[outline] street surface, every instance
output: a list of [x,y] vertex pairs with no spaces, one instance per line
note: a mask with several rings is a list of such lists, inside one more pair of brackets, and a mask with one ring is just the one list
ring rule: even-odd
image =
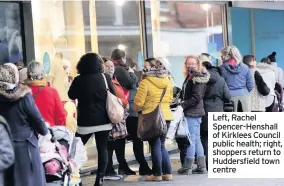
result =
[[[205,175],[197,175],[183,176],[177,175],[176,171],[179,167],[179,163],[176,159],[176,157],[171,157],[172,164],[174,172],[174,180],[169,182],[144,182],[145,177],[135,176],[130,176],[126,177],[122,180],[118,181],[105,181],[104,186],[284,186],[284,179],[210,179]],[[95,175],[92,175],[83,177],[83,186],[93,186],[95,178]],[[131,166],[132,170],[138,171],[138,165],[133,165],[135,166]]]

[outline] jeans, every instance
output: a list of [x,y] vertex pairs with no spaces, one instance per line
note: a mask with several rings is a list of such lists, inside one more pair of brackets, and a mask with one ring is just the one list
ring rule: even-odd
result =
[[200,131],[201,118],[186,117],[188,123],[189,131],[191,135],[191,140],[192,144],[187,148],[187,158],[194,158],[196,153],[197,157],[205,156],[204,155],[204,150],[201,142]]
[[115,151],[117,159],[118,162],[120,167],[123,167],[128,164],[127,163],[125,157],[125,139],[119,139],[115,141],[109,141],[108,144],[108,162],[106,171],[106,175],[110,175],[114,173],[113,162],[113,152]]
[[[95,138],[98,155],[98,166],[97,175],[99,175],[103,176],[105,173],[107,167],[108,159],[108,152],[107,147],[108,143],[109,131],[101,131],[99,132],[95,132]],[[94,133],[83,135],[76,133],[76,137],[80,137],[84,145],[85,145],[93,134]]]
[[172,170],[171,165],[169,154],[165,147],[165,144],[166,136],[162,136],[148,142],[151,148],[151,154],[153,167],[152,165],[152,172],[154,176],[160,176],[170,174],[172,174]]

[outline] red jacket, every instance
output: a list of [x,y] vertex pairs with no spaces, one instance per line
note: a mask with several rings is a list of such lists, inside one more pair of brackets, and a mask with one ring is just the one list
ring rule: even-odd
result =
[[116,92],[116,96],[121,99],[123,106],[124,106],[126,107],[128,103],[128,101],[124,93],[124,91],[120,84],[119,83],[116,78],[113,78],[112,81],[113,84]]
[[[47,122],[51,125],[49,126],[62,125],[66,125],[66,112],[61,101],[58,93],[57,90],[51,87],[45,87],[36,95],[35,100],[35,102],[38,108],[46,122]],[[40,86],[30,86],[33,95],[37,93]]]

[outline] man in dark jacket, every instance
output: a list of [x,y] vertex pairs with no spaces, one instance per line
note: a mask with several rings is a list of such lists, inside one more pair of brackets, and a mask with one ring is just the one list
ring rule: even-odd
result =
[[206,89],[204,97],[204,102],[205,116],[202,117],[201,129],[200,134],[201,132],[201,140],[203,145],[206,158],[206,166],[208,170],[208,112],[224,112],[224,103],[230,101],[231,97],[228,87],[225,80],[220,74],[220,69],[216,67],[212,66],[213,65],[209,62],[203,62],[203,65],[207,70],[210,74],[210,78],[208,82],[207,83]]
[[14,152],[11,140],[10,131],[8,126],[6,122],[2,116],[0,116],[0,157],[0,186],[7,186],[9,185],[5,184],[5,177],[6,171],[14,162]]

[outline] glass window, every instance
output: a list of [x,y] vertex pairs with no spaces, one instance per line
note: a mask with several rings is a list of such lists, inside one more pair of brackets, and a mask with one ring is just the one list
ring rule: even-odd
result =
[[[217,58],[217,53],[223,46],[223,41],[222,14],[221,16],[222,9],[222,5],[212,4],[205,4],[180,1],[160,1],[160,3],[151,0],[152,5],[151,8],[152,25],[153,47],[154,56],[156,57],[160,56],[168,58],[172,66],[171,70],[177,85],[181,86],[184,79],[182,72],[185,59],[185,56],[190,55],[198,55],[202,53],[208,53]],[[216,59],[213,58],[213,63],[216,63]],[[170,11],[165,11],[166,8]],[[147,29],[148,33],[151,30]]]
[[23,51],[22,42],[21,25],[20,12],[20,8],[18,3],[12,3],[0,2],[0,64],[2,64],[6,62],[10,62],[14,63],[16,62],[23,61]]
[[140,50],[141,52],[141,34],[140,30],[139,7],[139,1],[123,1],[117,0],[115,1],[96,1],[96,13],[97,25],[98,39],[99,53],[104,56],[110,56],[112,51],[117,48],[124,49],[128,57],[137,62],[137,57]]

